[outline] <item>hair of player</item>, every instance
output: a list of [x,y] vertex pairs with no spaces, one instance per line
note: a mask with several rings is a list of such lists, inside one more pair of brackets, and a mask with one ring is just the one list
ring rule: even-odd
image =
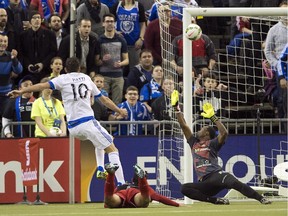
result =
[[76,72],[80,71],[80,63],[78,58],[76,57],[73,57],[69,58],[66,60],[65,67],[67,73]]

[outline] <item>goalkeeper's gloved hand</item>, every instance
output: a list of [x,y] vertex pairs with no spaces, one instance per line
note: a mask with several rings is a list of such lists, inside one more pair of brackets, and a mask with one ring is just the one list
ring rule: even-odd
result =
[[171,95],[171,104],[172,106],[175,110],[176,111],[180,112],[181,111],[179,105],[179,92],[177,90],[173,90],[172,94]]
[[207,103],[206,102],[203,106],[203,113],[202,111],[201,116],[206,117],[204,118],[208,118],[214,123],[218,120],[217,116],[215,114],[214,109],[212,105],[213,104]]

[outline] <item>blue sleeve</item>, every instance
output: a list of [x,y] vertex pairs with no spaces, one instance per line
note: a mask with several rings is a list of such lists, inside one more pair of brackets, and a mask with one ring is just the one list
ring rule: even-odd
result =
[[148,19],[149,21],[150,22],[158,18],[157,5],[158,4],[154,4],[152,7],[150,14]]
[[50,85],[50,89],[55,90],[56,89],[54,83],[52,81],[48,81],[49,85]]
[[94,98],[98,98],[102,96],[102,93],[97,94],[99,95],[94,95]]
[[145,85],[141,88],[140,95],[140,101],[143,102],[149,101],[150,96],[149,93],[147,84]]
[[12,61],[12,65],[13,73],[14,71],[17,75],[18,74],[22,73],[23,69],[23,68],[22,64],[16,59],[13,59]]

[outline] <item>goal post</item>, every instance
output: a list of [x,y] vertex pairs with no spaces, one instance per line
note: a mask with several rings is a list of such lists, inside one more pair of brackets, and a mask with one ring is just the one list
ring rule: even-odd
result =
[[[287,16],[287,8],[238,8],[226,8],[183,8],[183,33],[185,33],[186,28],[191,22],[191,16],[205,16],[203,17],[216,16],[224,17],[231,16]],[[192,65],[191,56],[192,45],[191,41],[184,37],[183,38],[183,90],[184,94],[183,101],[183,106],[184,116],[191,129],[193,130],[193,115],[191,107],[193,107],[192,92],[191,84],[192,82],[192,75],[191,73],[192,69]],[[189,145],[184,144],[184,182],[192,182],[193,178],[191,166],[192,166],[192,160],[191,151]],[[190,199],[185,197],[184,202],[186,204],[191,202]]]

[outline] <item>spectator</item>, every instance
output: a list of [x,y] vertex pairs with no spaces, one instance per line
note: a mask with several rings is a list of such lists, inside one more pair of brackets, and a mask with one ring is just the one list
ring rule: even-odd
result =
[[[204,67],[206,67],[210,70],[214,69],[216,62],[216,54],[215,47],[211,39],[206,35],[202,33],[201,37],[198,40],[192,41],[192,64],[193,66],[196,70],[197,74],[200,74],[200,69]],[[175,58],[171,60],[170,64],[172,68],[176,71],[180,80],[182,80],[183,74],[183,35],[179,35],[172,41],[173,49],[173,54],[172,59],[173,57]]]
[[8,46],[5,50],[12,51],[12,49],[18,49],[17,44],[17,34],[16,36],[14,28],[8,21],[8,19],[6,10],[2,8],[0,8],[0,33],[4,35],[7,35],[8,39]]
[[57,56],[53,58],[52,58],[51,62],[50,67],[52,71],[49,77],[49,79],[54,79],[52,78],[58,77],[63,69],[63,62],[61,58]]
[[26,31],[22,32],[20,36],[20,41],[23,41],[20,43],[19,54],[20,54],[24,69],[24,75],[32,75],[35,79],[36,84],[44,77],[49,75],[49,68],[51,60],[56,54],[57,50],[57,46],[56,37],[54,33],[49,30],[45,29],[41,26],[41,21],[42,19],[40,13],[37,11],[31,11],[29,14],[29,19],[31,24],[31,28]]
[[31,0],[29,7],[30,10],[34,10],[38,11],[42,18],[43,17],[47,22],[51,14],[57,13],[61,16],[63,25],[65,25],[65,22],[69,20],[66,19],[68,19],[70,10],[69,9],[69,1],[67,0]]
[[[170,76],[168,76],[164,78],[164,79],[162,87],[163,88],[163,92],[162,96],[158,97],[151,105],[153,114],[154,114],[154,119],[158,120],[159,121],[165,120],[170,121],[172,117],[171,102],[170,97],[171,99],[171,95],[175,88],[174,83],[174,79]],[[157,128],[157,130],[164,130],[166,135],[171,135],[172,131],[173,124],[170,123],[160,124],[160,128]]]
[[67,36],[67,34],[63,29],[62,18],[57,14],[53,14],[49,17],[48,22],[48,24],[51,31],[55,33],[57,44],[57,51],[58,51],[62,40]]
[[[277,85],[278,83],[278,114],[279,118],[287,118],[287,55],[288,33],[288,22],[287,17],[282,17],[278,23],[271,27],[266,38],[265,55],[272,68],[278,73],[276,73],[278,80]],[[280,7],[287,8],[288,4],[285,1],[280,4]],[[287,126],[285,123],[285,130],[287,130]],[[284,67],[286,63],[286,68]]]
[[17,57],[18,53],[14,48],[11,52],[7,51],[6,52],[8,45],[8,37],[5,35],[1,35],[0,33],[0,74],[1,78],[0,89],[0,117],[2,120],[2,116],[4,109],[4,108],[9,98],[5,95],[12,90],[12,84],[13,82],[11,78],[17,76],[21,73],[22,73],[23,68]]
[[253,31],[251,30],[250,19],[249,17],[243,17],[237,16],[236,19],[236,25],[239,33],[236,34],[227,47],[227,53],[231,55],[235,55],[239,54],[239,49],[241,46],[244,39],[244,38],[251,39],[251,38]]
[[[174,0],[174,4],[172,0],[171,1],[172,18],[173,17],[175,17],[181,20],[182,20],[183,8],[188,7],[198,7],[198,5],[197,1],[193,0]],[[161,0],[160,3],[156,2],[152,5],[149,16],[148,21],[150,22],[160,17],[158,15],[158,10],[157,10],[161,3],[162,4],[167,4],[168,0]]]
[[99,1],[101,0],[85,0],[77,9],[77,26],[79,26],[80,21],[83,19],[90,20],[91,22],[91,31],[96,33],[98,36],[103,34],[104,32],[103,21],[103,17],[105,14],[109,14],[109,8],[104,4]]
[[[126,109],[128,112],[128,116],[125,118],[119,115],[118,116],[112,115],[109,118],[109,120],[120,120],[133,122],[137,121],[141,121],[150,120],[151,118],[150,114],[146,106],[142,103],[138,101],[139,95],[138,89],[134,86],[129,86],[126,91],[125,98],[127,100],[118,105],[119,108]],[[143,133],[143,129],[142,124],[132,124],[128,125],[124,124],[121,124],[114,135],[140,135]]]
[[146,20],[148,20],[151,8],[153,6],[154,2],[154,0],[138,0],[138,2],[142,4],[144,8]]
[[[31,119],[35,120],[36,125],[35,132],[35,137],[51,137],[56,135],[51,134],[50,129],[54,127],[60,128],[62,133],[58,133],[57,136],[66,136],[66,123],[64,118],[65,114],[65,112],[62,104],[59,100],[52,97],[52,90],[50,89],[44,89],[41,93],[40,98],[36,99],[32,106],[31,115]],[[49,78],[43,78],[40,83],[44,83],[50,80],[49,79]]]
[[[50,67],[52,71],[49,78],[50,80],[59,76],[60,76],[61,71],[63,70],[63,62],[61,58],[57,56],[55,57],[51,60],[51,62]],[[53,90],[52,94],[52,98],[53,97],[57,99],[62,102],[62,98],[61,93],[59,90]]]
[[173,17],[177,17],[178,19],[182,20],[183,16],[183,8],[192,7],[198,7],[198,4],[196,0],[176,0],[172,1],[175,2],[171,5],[172,15]]
[[133,179],[137,179],[131,184],[125,184],[116,188],[114,181],[115,176],[114,174],[118,167],[117,165],[109,163],[105,165],[106,171],[107,169],[108,175],[105,183],[104,194],[104,208],[143,208],[148,207],[149,203],[154,200],[163,203],[163,204],[177,207],[181,206],[179,204],[173,201],[168,198],[156,193],[149,185],[147,181],[146,176],[144,172],[138,165],[133,165],[135,174]]
[[[251,41],[244,41],[245,43],[245,57],[246,65],[250,66],[246,68],[246,74],[248,87],[247,89],[247,93],[255,94],[256,90],[255,85],[262,82],[263,71],[261,67],[262,61],[265,57],[261,47],[263,42],[266,40],[267,34],[271,26],[271,22],[260,21],[259,19],[255,19],[251,18],[250,20],[253,40]],[[278,7],[281,0],[254,0],[250,3],[252,7],[270,7],[273,11],[273,7]]]
[[[251,2],[251,0],[229,0],[229,7],[249,7],[249,5]],[[231,17],[231,28],[230,33],[231,39],[233,39],[235,35],[236,35],[239,30],[237,30],[236,19],[236,17]],[[254,1],[256,1],[254,0],[252,0]],[[257,1],[259,0],[256,0]],[[260,0],[261,1],[263,0]]]
[[146,83],[147,83],[151,81],[152,77],[153,63],[153,58],[152,53],[151,51],[147,49],[142,49],[139,55],[139,64],[133,67],[129,74],[127,78],[127,86],[131,86],[132,85],[138,88],[139,93],[141,89]]
[[[145,48],[146,48],[152,51],[153,56],[154,60],[153,64],[156,65],[161,65],[162,63],[162,58],[166,59],[169,57],[167,56],[162,56],[161,53],[161,47],[160,26],[160,20],[156,19],[149,23],[146,30],[144,38],[144,42]],[[175,37],[182,34],[182,21],[176,18],[171,18],[171,10],[169,6],[170,5],[161,5],[159,8],[160,13],[161,17],[161,21],[162,25],[169,29],[167,34],[171,37],[171,43]]]
[[119,0],[100,0],[100,2],[108,6],[108,8],[110,8],[119,2]]
[[158,65],[153,68],[152,77],[151,81],[143,86],[141,89],[140,94],[140,101],[142,102],[148,107],[149,111],[151,111],[151,107],[150,107],[153,102],[154,101],[163,94],[162,86],[164,74],[163,70],[161,66]]
[[[95,66],[96,50],[98,45],[98,41],[97,38],[90,34],[91,32],[91,21],[86,19],[82,19],[78,27],[78,31],[76,34],[76,42],[75,46],[76,48],[75,53],[76,57],[80,60],[81,64],[81,72],[85,73],[91,77],[95,76],[97,69],[96,64]],[[68,56],[69,58],[70,52],[70,37],[68,34],[61,42],[58,54],[62,59],[65,63]]]
[[8,23],[12,26],[14,26],[14,29],[16,33],[18,36],[28,27],[29,23],[28,18],[28,14],[27,9],[28,5],[26,1],[16,0],[9,0],[9,4],[7,8],[5,9],[7,13],[8,19]]
[[112,13],[104,16],[103,20],[103,24],[105,29],[105,33],[99,37],[99,41],[100,47],[96,56],[96,63],[99,67],[99,74],[103,75],[105,79],[104,89],[108,92],[109,96],[111,94],[112,101],[116,104],[122,103],[124,83],[123,72],[122,66],[123,67],[129,64],[128,52],[127,48],[127,44],[124,38],[118,34],[115,33],[115,27],[114,25],[115,21],[115,17]]
[[92,76],[92,80],[97,87],[101,92],[101,94],[107,97],[109,97],[108,93],[103,89],[104,87],[104,82],[105,78],[101,75],[100,74],[96,74],[93,78]]
[[[31,118],[31,113],[32,105],[35,100],[33,96],[33,92],[28,92],[23,94],[23,95],[16,98],[9,98],[5,107],[5,108],[2,119],[2,125],[4,129],[4,134],[6,138],[23,137],[34,137],[34,133],[35,127],[30,125],[16,126],[14,126],[12,132],[10,125],[6,127],[5,126],[11,122],[33,121]],[[19,82],[19,89],[21,90],[33,85],[33,80],[32,76],[24,76]]]
[[142,46],[143,46],[144,36],[146,28],[146,20],[144,8],[142,4],[137,1],[133,0],[122,0],[116,5],[111,9],[111,13],[116,17],[116,30],[123,35],[126,41],[128,46],[129,66],[128,73],[123,73],[126,78],[129,72],[139,61],[138,57],[140,53]]
[[244,101],[245,97],[244,92],[242,92],[234,87],[228,86],[223,83],[219,83],[219,82],[214,71],[210,73],[205,73],[202,77],[203,77],[201,82],[201,77],[201,76],[197,78],[196,83],[196,88],[193,95],[197,97],[193,98],[196,100],[194,104],[196,109],[194,113],[201,111],[202,111],[202,107],[204,103],[208,101],[213,105],[215,113],[216,111],[219,116],[220,114],[220,110],[224,110],[223,109],[227,104],[228,106],[227,101]]
[[0,3],[0,8],[2,8],[6,9],[8,7],[9,3],[9,1],[7,0],[1,0]]
[[[98,99],[97,96],[94,96],[94,100],[92,102],[92,108],[94,112],[94,116],[96,120],[101,121],[108,121],[108,118],[111,113],[108,111],[107,107],[102,104]],[[108,97],[108,93],[103,89],[104,85],[104,78],[102,75],[98,74],[96,74],[92,79],[93,82],[100,91],[102,95]],[[103,168],[104,166],[104,162],[102,166]],[[98,162],[97,163],[98,165]]]

